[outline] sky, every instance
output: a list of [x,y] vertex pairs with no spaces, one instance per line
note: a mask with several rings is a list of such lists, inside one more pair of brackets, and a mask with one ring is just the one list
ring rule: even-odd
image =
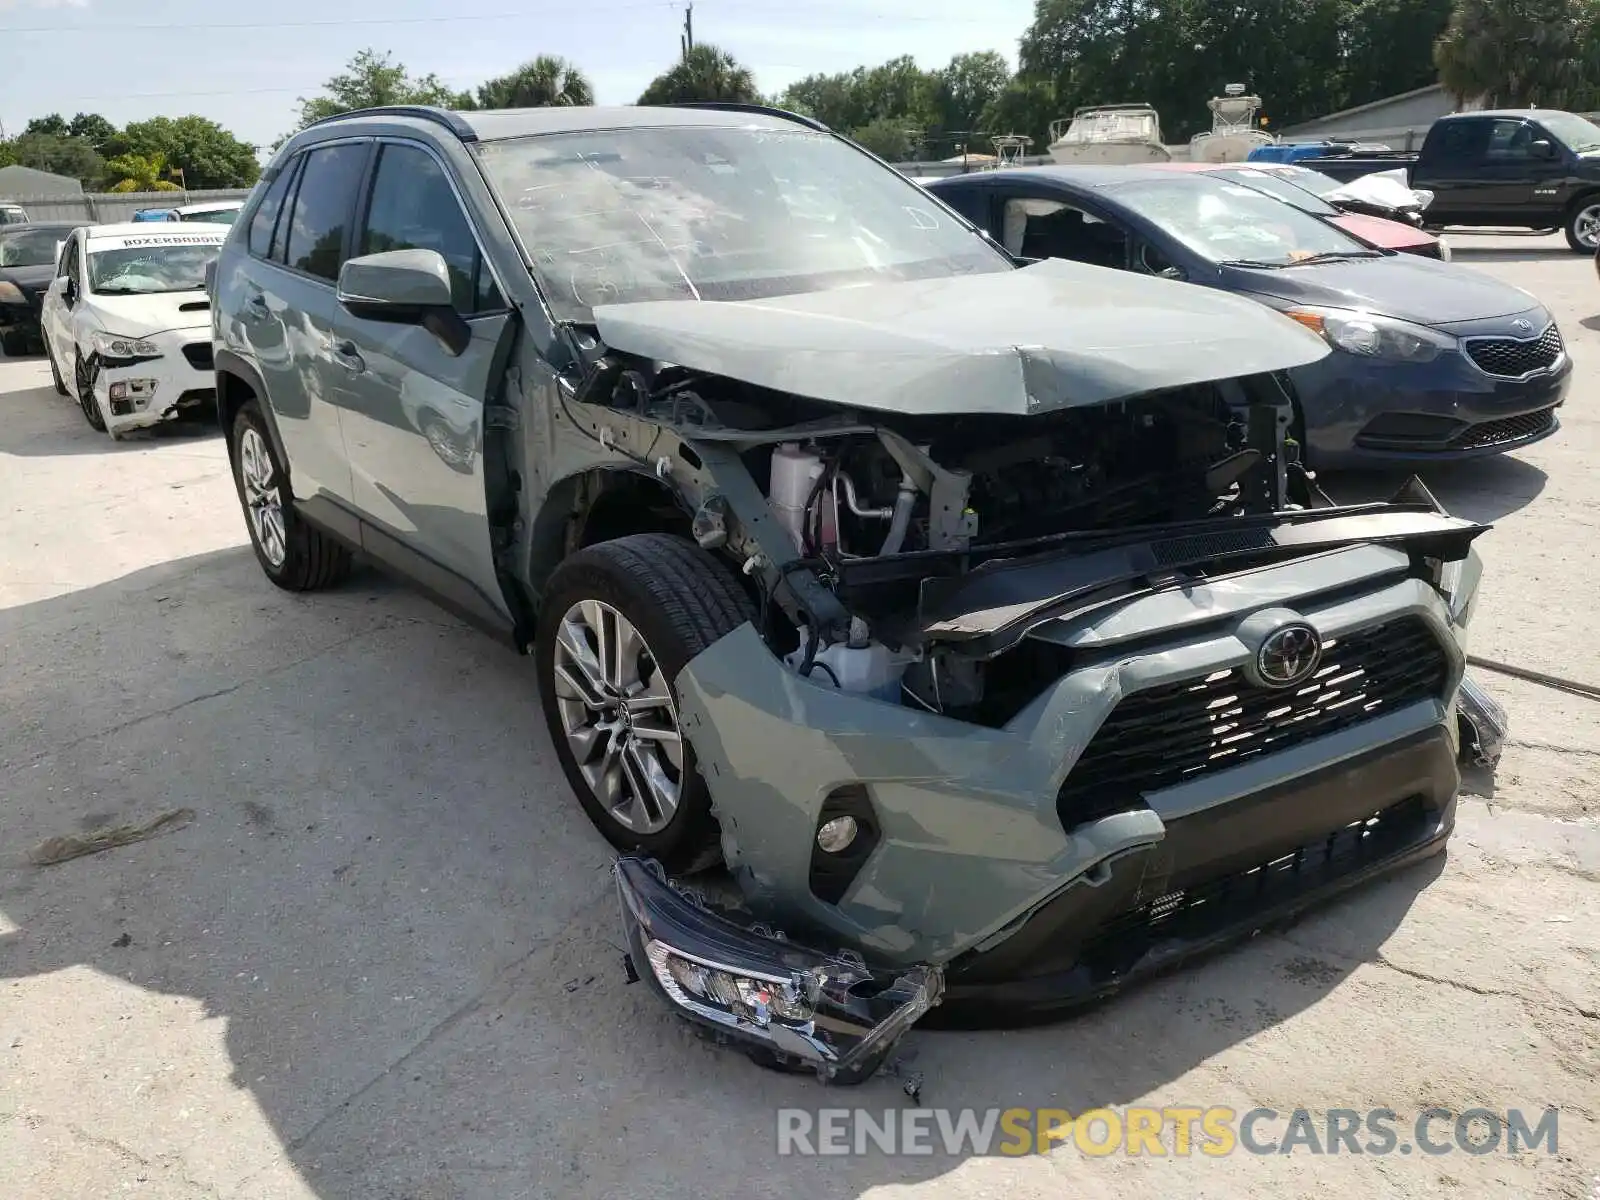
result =
[[[388,50],[416,76],[432,72],[456,89],[470,88],[541,53],[562,55],[579,65],[593,81],[599,103],[629,103],[678,55],[684,0],[340,0],[287,0],[0,0],[0,126],[11,136],[37,115],[97,112],[119,125],[157,115],[204,114],[247,141],[265,147],[295,126],[296,96],[311,96],[360,49]],[[841,71],[907,54],[929,69],[967,51],[998,50],[1015,66],[1017,41],[1033,15],[1029,0],[694,0],[695,41],[716,43],[751,69],[768,95],[809,74]]]

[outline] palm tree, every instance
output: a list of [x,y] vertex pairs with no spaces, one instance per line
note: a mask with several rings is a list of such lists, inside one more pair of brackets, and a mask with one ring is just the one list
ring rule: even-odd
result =
[[642,106],[700,101],[759,102],[760,98],[752,73],[726,52],[708,44],[701,44],[690,49],[681,61],[652,81],[638,100]]
[[593,85],[578,67],[559,56],[540,55],[506,75],[488,80],[477,89],[478,106],[483,109],[497,109],[592,105],[594,101]]
[[1435,44],[1435,60],[1443,85],[1459,100],[1481,98],[1490,105],[1563,105],[1570,90],[1581,83],[1578,65],[1583,35],[1578,4],[1566,0],[1458,0],[1447,27]]

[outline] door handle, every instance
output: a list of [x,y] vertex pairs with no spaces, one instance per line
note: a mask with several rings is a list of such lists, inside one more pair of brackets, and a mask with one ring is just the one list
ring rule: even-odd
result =
[[245,299],[245,313],[251,319],[259,320],[267,318],[270,314],[269,307],[263,293],[249,293]]
[[336,342],[333,346],[331,352],[331,357],[337,362],[353,373],[361,373],[365,371],[366,367],[365,361],[352,341],[347,339]]

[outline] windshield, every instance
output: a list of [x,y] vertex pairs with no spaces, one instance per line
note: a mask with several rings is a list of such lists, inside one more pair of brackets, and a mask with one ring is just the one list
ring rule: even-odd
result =
[[594,305],[665,299],[735,300],[808,292],[855,284],[1007,270],[1013,266],[995,247],[950,216],[924,189],[831,136],[808,131],[722,126],[619,129],[535,136],[482,144],[477,151],[534,264],[535,273],[558,319],[588,321]]
[[97,251],[91,247],[88,263],[90,291],[101,294],[156,294],[203,289],[206,266],[217,258],[221,241],[202,243],[156,243],[139,246],[128,246]]
[[0,267],[27,267],[47,265],[55,261],[57,243],[66,240],[70,230],[66,229],[43,227],[38,228],[24,227],[15,232],[10,232],[0,236]]
[[1212,262],[1278,267],[1318,257],[1365,257],[1378,254],[1333,225],[1250,187],[1202,176],[1127,183],[1102,189],[1126,207],[1171,234],[1196,254]]
[[1583,153],[1600,149],[1600,125],[1578,115],[1564,112],[1544,112],[1537,115],[1538,122],[1552,135],[1575,153]]
[[1319,196],[1276,171],[1241,169],[1214,172],[1214,177],[1246,186],[1317,216],[1337,216],[1340,210],[1323,200]]

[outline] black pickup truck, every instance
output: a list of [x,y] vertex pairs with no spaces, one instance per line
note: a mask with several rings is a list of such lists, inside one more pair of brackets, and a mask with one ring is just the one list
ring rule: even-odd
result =
[[1425,213],[1429,226],[1479,226],[1563,230],[1574,251],[1593,255],[1600,247],[1600,125],[1571,112],[1533,109],[1468,112],[1441,117],[1430,128],[1419,153],[1333,154],[1298,161],[1343,182],[1378,171],[1406,169],[1410,187],[1431,191],[1435,197]]

